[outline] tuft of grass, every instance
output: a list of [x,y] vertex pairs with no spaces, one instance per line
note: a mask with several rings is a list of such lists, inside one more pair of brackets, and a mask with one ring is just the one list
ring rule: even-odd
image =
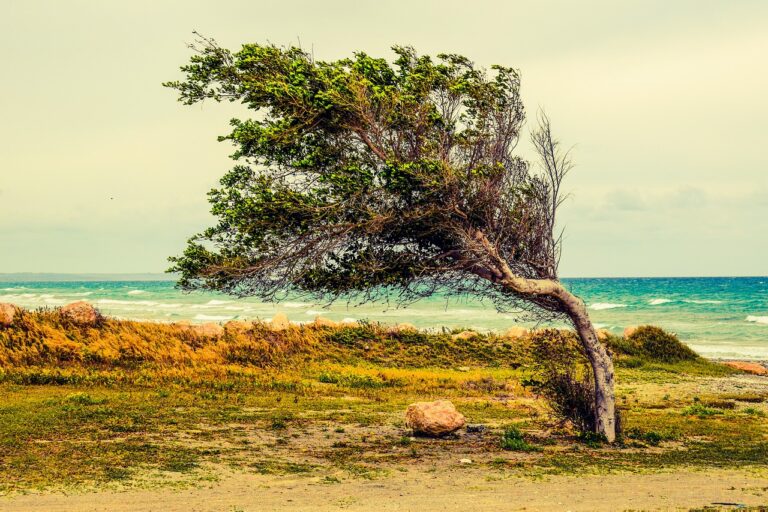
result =
[[525,452],[538,451],[541,449],[526,441],[521,431],[516,426],[509,426],[504,431],[500,439],[500,446],[503,450],[512,451],[521,451]]

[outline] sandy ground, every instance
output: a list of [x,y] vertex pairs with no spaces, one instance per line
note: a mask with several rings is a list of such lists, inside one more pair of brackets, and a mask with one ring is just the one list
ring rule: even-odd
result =
[[232,474],[215,483],[184,490],[160,489],[92,492],[84,494],[32,494],[0,498],[0,510],[8,512],[35,511],[60,512],[119,511],[241,512],[283,510],[316,512],[330,510],[368,511],[406,511],[423,512],[456,510],[467,511],[505,510],[556,511],[684,510],[716,504],[751,505],[768,504],[768,480],[767,476],[733,471],[681,472],[660,474],[583,476],[555,476],[542,480],[511,478],[500,480],[489,479],[487,472],[468,469],[429,473],[412,471],[374,480],[348,480],[340,483],[324,484],[315,479],[242,474]]

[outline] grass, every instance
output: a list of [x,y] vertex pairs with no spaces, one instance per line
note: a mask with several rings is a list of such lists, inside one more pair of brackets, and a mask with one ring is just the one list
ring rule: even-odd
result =
[[[306,327],[273,332],[258,324],[247,331],[207,338],[180,326],[106,320],[98,330],[64,324],[53,311],[26,313],[12,327],[0,330],[0,493],[58,487],[177,485],[216,478],[222,467],[258,473],[306,475],[329,485],[348,478],[376,478],[417,463],[429,467],[464,453],[490,470],[530,476],[558,473],[652,471],[661,468],[762,466],[768,455],[765,418],[766,385],[746,388],[728,384],[735,370],[699,359],[663,363],[646,354],[617,356],[617,389],[625,430],[623,444],[608,447],[594,440],[580,440],[568,426],[555,423],[546,404],[520,383],[529,377],[531,363],[526,341],[481,335],[459,342],[448,334],[394,333],[373,325],[339,329]],[[470,422],[487,428],[444,439],[411,438],[402,414],[409,403],[438,398],[451,399]],[[638,364],[622,365],[631,356]]]

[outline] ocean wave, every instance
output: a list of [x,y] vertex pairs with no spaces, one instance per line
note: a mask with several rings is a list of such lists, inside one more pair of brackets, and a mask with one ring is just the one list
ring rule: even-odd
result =
[[152,301],[134,301],[114,299],[100,299],[94,302],[97,304],[104,305],[134,305],[151,306],[155,306],[160,305],[156,302]]
[[146,291],[138,289],[137,289],[127,292],[128,295],[137,295],[141,294],[146,293]]
[[309,309],[311,310],[307,310],[305,314],[307,315],[314,316],[322,315],[322,313],[321,311],[313,310]]
[[691,299],[688,299],[683,301],[687,303],[698,304],[720,304],[724,302],[721,300],[705,300]]
[[750,315],[746,317],[746,321],[751,322],[762,324],[768,324],[768,316],[756,316]]
[[0,289],[0,290],[5,291],[21,291],[29,288],[25,287],[6,287],[8,288],[4,288]]
[[589,309],[596,310],[605,310],[610,309],[628,307],[624,304],[606,303],[594,303],[589,306]]
[[87,292],[69,293],[63,294],[66,296],[76,297],[80,297],[89,296],[93,294],[95,292],[89,291]]
[[349,317],[342,319],[342,323],[357,323],[358,321],[357,319]]
[[195,320],[214,321],[218,321],[231,320],[234,316],[229,316],[211,315],[197,314],[194,318]]
[[668,303],[673,302],[671,299],[661,298],[656,298],[658,299],[653,299],[648,302],[649,305],[659,305]]
[[301,302],[285,302],[280,304],[282,306],[288,308],[299,308],[307,306],[309,304]]
[[215,300],[211,300],[204,305],[210,306],[221,305],[229,303],[233,301],[223,300],[219,300],[213,299]]

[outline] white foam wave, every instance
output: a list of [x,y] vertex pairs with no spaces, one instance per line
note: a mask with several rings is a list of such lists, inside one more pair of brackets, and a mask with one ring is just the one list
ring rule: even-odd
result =
[[304,307],[308,305],[307,303],[299,302],[284,302],[286,303],[281,303],[281,306],[288,308],[299,308]]
[[139,295],[145,293],[146,293],[146,291],[138,289],[134,290],[132,290],[126,293],[129,295]]
[[624,304],[606,303],[594,303],[589,306],[590,309],[595,310],[605,310],[610,309],[628,307]]
[[750,315],[746,317],[746,321],[751,322],[762,324],[768,324],[768,316],[756,316]]
[[213,306],[227,304],[233,301],[221,300],[217,300],[213,299],[215,300],[211,300],[204,305]]
[[80,297],[89,296],[93,294],[92,290],[87,292],[69,293],[64,294],[67,296],[78,297]]
[[5,291],[21,291],[27,289],[29,289],[25,287],[6,287],[8,288],[3,288],[0,290]]
[[342,319],[342,323],[357,323],[357,319],[349,317],[347,318]]
[[656,298],[658,299],[653,299],[648,302],[651,305],[659,305],[669,303],[673,301],[671,299],[661,298]]
[[315,316],[322,315],[322,312],[315,310],[311,310],[306,311],[306,315]]
[[232,316],[228,316],[212,315],[197,314],[194,318],[195,320],[214,321],[218,321],[229,320],[233,318]]
[[689,299],[683,301],[687,303],[698,304],[720,304],[724,302],[721,300],[706,300]]
[[153,306],[157,306],[158,304],[157,302],[149,301],[133,301],[113,299],[100,299],[94,302],[97,304],[106,305],[134,305]]

